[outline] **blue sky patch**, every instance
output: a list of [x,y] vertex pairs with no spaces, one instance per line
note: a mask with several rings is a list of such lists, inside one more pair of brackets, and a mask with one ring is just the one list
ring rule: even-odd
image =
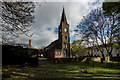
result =
[[46,29],[50,31],[52,29],[50,28]]
[[70,43],[77,39],[75,36],[70,36]]
[[58,28],[55,28],[54,31],[55,34],[58,34]]

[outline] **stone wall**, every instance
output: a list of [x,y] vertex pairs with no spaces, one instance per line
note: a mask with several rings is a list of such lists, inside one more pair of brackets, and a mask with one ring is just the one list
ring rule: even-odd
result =
[[46,54],[46,58],[49,58],[47,59],[51,58],[55,58],[55,50],[50,50],[45,52]]
[[85,58],[83,57],[79,58],[48,58],[50,59],[46,58],[52,62],[56,63],[60,63],[73,62],[80,62]]
[[37,49],[25,48],[21,47],[23,46],[18,46],[6,45],[2,45],[2,63],[3,65],[10,64],[25,64],[38,65],[38,50]]

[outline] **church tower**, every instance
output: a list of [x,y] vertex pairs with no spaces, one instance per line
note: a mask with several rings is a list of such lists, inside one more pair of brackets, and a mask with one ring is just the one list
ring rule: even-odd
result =
[[59,27],[59,35],[58,33],[59,38],[59,42],[61,46],[62,52],[65,58],[69,58],[70,56],[70,43],[69,30],[69,23],[68,25],[67,21],[64,8],[63,9],[62,16],[61,17],[61,21]]

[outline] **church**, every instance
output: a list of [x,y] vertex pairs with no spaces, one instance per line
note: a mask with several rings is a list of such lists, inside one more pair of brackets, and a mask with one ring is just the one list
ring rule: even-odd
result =
[[46,57],[49,58],[70,58],[70,44],[69,29],[69,23],[68,25],[67,21],[64,8],[63,9],[61,19],[60,24],[58,28],[58,39],[53,42],[51,42],[51,44],[46,47],[45,48]]

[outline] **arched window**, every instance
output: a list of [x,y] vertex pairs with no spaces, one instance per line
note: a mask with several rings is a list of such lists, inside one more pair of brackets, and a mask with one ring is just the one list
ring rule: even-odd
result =
[[64,42],[64,48],[67,48],[68,47],[66,42],[65,44]]
[[67,40],[67,36],[65,36],[66,41]]
[[61,33],[61,28],[60,31]]

